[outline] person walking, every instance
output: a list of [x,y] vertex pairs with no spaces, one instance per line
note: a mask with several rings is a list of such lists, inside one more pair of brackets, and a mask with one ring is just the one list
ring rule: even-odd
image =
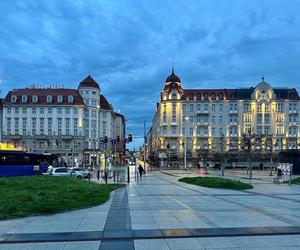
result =
[[140,164],[138,168],[140,176],[141,177],[143,176],[141,175],[145,172],[144,169],[141,164]]

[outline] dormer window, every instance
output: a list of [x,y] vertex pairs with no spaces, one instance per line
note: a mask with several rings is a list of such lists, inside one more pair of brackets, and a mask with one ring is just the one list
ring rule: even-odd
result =
[[63,101],[63,97],[60,95],[58,96],[57,97],[57,102],[61,103]]
[[32,97],[32,102],[37,103],[38,99],[39,98],[35,95],[33,96]]
[[176,99],[177,98],[177,94],[175,93],[172,94],[172,99]]
[[48,95],[47,98],[47,103],[51,103],[52,101],[52,96]]
[[72,97],[74,96],[68,96],[68,102],[71,103],[72,103],[74,98]]
[[27,97],[28,96],[24,95],[22,97],[22,102],[27,102]]
[[194,95],[192,94],[193,93],[189,94],[189,100],[193,100],[194,99]]
[[14,104],[17,100],[17,98],[14,94],[11,98],[11,102],[14,102]]

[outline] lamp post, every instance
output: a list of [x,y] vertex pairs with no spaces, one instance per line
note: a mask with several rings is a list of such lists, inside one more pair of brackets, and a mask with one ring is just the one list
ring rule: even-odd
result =
[[187,128],[187,125],[188,117],[185,117],[185,126],[184,141],[184,169],[188,168],[187,167],[187,130],[186,132]]

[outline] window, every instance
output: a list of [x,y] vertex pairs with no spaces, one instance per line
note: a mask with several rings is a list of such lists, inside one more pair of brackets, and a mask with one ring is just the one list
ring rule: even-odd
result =
[[201,121],[201,120],[200,116],[197,116],[197,123],[200,123]]
[[265,114],[264,120],[265,124],[269,124],[270,122],[270,114]]
[[42,108],[44,107],[40,108],[40,114],[44,114],[44,108]]
[[96,106],[97,105],[97,101],[96,100],[92,100],[91,102],[93,106]]
[[200,127],[197,127],[197,136],[200,136],[201,135],[201,131]]
[[23,114],[26,114],[27,112],[27,111],[26,107],[23,107]]
[[176,121],[176,115],[172,115],[172,123],[175,123]]
[[17,100],[17,98],[14,94],[11,98],[11,102],[14,102],[14,104]]
[[201,104],[199,102],[197,105],[197,112],[200,112],[201,110]]
[[51,103],[52,101],[52,96],[48,95],[47,98],[47,103]]
[[219,128],[219,136],[223,136],[223,128]]
[[193,133],[194,131],[192,126],[190,129],[190,136],[193,136]]
[[208,103],[205,103],[204,106],[204,111],[207,112],[208,110]]
[[15,114],[19,114],[19,108],[17,106],[15,109]]
[[62,114],[62,108],[59,107],[58,110],[58,114]]
[[68,102],[71,103],[72,103],[74,99],[73,96],[68,96]]
[[58,96],[57,97],[57,102],[61,103],[63,101],[63,97],[60,95]]
[[219,123],[223,123],[223,116],[219,116]]
[[50,107],[48,107],[48,114],[52,114],[52,108]]
[[194,108],[193,104],[190,104],[189,108],[190,106],[190,112],[193,112],[193,106]]
[[36,114],[36,108],[34,106],[32,109],[32,114]]
[[38,99],[39,98],[35,95],[33,95],[32,98],[32,102],[37,103]]
[[9,108],[11,107],[7,108],[7,113],[10,114],[11,112],[11,108]]
[[257,123],[260,124],[262,123],[262,114],[257,114]]
[[96,110],[92,110],[91,116],[94,118],[96,118]]
[[186,111],[186,104],[182,104],[182,110],[184,114]]
[[27,102],[27,97],[28,96],[24,95],[22,97],[22,102]]
[[213,127],[211,131],[212,132],[212,136],[215,136],[215,128]]
[[223,104],[219,104],[219,112],[223,112]]
[[215,104],[212,104],[211,107],[212,112],[215,112]]
[[73,111],[74,114],[78,114],[78,109],[76,108],[74,108]]
[[65,111],[66,111],[66,114],[70,114],[70,108],[68,106]]
[[190,123],[194,123],[194,119],[193,118],[195,117],[191,116],[190,117]]
[[212,124],[215,124],[215,116],[212,116]]
[[172,126],[172,135],[176,135],[176,126]]

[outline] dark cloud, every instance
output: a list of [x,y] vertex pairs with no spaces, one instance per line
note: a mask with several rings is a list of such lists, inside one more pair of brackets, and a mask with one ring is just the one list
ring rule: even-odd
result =
[[116,1],[102,0],[69,1],[1,0],[0,6],[0,80],[2,95],[12,88],[22,87],[33,83],[50,84],[54,83],[63,84],[68,87],[75,87],[90,72],[100,84],[102,90],[114,107],[126,115],[128,122],[128,131],[137,135],[143,135],[143,119],[150,126],[155,107],[165,80],[170,71],[170,64],[174,62],[176,71],[183,81],[183,86],[187,88],[230,87],[246,87],[255,85],[263,74],[273,86],[289,86],[298,87],[300,80],[300,35],[299,31],[300,25],[298,12],[300,4],[297,0],[287,2],[282,0],[266,1],[184,1],[179,0],[157,1]]

